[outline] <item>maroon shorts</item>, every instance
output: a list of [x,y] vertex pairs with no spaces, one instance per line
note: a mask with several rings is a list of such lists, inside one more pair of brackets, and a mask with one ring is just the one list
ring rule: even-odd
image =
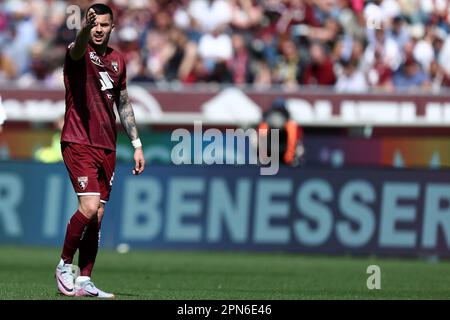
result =
[[68,171],[72,184],[77,195],[99,195],[102,202],[108,201],[113,181],[114,175],[116,156],[116,151],[68,142],[62,142],[61,147],[64,162]]

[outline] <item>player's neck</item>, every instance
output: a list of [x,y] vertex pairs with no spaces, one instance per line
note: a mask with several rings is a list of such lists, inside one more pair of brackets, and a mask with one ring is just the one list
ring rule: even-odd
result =
[[94,49],[97,54],[97,55],[101,56],[105,55],[107,51],[108,45],[107,43],[104,44],[99,46],[92,43],[90,43],[91,47]]

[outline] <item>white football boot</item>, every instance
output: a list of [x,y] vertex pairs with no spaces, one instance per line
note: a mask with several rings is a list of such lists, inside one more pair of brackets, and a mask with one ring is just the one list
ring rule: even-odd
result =
[[88,276],[80,276],[76,278],[75,283],[75,295],[78,296],[83,296],[94,297],[111,299],[115,298],[115,294],[105,292],[97,288]]
[[74,281],[74,276],[72,272],[72,264],[65,264],[61,258],[61,260],[59,264],[58,264],[56,268],[56,272],[55,276],[57,284],[58,290],[63,294],[67,296],[74,296],[75,294]]

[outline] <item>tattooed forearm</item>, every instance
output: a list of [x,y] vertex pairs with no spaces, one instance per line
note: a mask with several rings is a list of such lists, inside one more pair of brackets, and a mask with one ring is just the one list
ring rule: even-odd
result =
[[120,99],[118,107],[118,112],[121,122],[129,137],[131,141],[138,139],[138,131],[136,125],[135,117],[131,103],[129,99],[127,90],[120,91]]

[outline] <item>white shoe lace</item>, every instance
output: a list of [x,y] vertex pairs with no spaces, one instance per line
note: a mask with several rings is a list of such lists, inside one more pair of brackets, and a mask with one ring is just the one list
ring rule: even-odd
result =
[[68,264],[63,264],[61,261],[61,263],[57,265],[55,277],[57,282],[58,291],[64,294],[65,295],[71,296],[75,294],[74,289],[74,278],[72,272],[72,265]]
[[59,267],[60,269],[60,274],[61,278],[66,286],[69,287],[73,288],[74,284],[74,278],[72,272],[72,266],[69,264],[64,264],[64,265]]
[[92,292],[98,291],[98,290],[95,286],[92,281],[87,281],[89,282],[85,283],[83,287],[84,287],[85,290],[87,288],[85,287],[89,287],[92,288],[88,290]]

